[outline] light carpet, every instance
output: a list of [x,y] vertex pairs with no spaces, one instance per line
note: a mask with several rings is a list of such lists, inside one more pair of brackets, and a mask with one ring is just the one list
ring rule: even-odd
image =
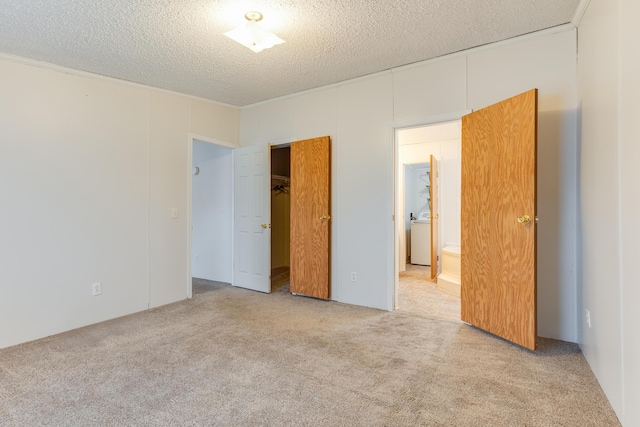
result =
[[284,292],[267,295],[218,284],[188,300],[9,348],[0,350],[0,426],[260,426],[614,426],[620,424],[576,344],[542,339],[538,352],[531,352],[456,321],[399,311],[389,312],[293,296]]

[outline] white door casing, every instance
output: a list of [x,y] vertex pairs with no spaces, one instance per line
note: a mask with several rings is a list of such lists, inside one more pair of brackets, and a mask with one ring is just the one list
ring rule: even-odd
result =
[[271,293],[270,276],[270,185],[269,145],[242,147],[234,149],[234,254],[233,285],[266,293]]

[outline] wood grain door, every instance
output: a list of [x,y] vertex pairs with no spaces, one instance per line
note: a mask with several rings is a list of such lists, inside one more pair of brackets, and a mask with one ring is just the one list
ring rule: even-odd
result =
[[438,212],[439,208],[438,203],[438,186],[439,180],[438,171],[439,171],[437,159],[432,155],[430,155],[430,206],[431,210],[430,225],[431,245],[430,249],[431,259],[431,280],[435,280],[438,273],[438,259],[439,237],[438,233],[439,217]]
[[330,137],[318,138],[294,142],[291,145],[290,229],[290,289],[292,293],[323,299],[330,299],[329,273],[330,269],[330,227],[331,222],[330,195]]
[[537,329],[536,268],[536,157],[537,122],[537,90],[535,89],[462,117],[461,265],[461,319],[465,322],[532,350],[536,348]]

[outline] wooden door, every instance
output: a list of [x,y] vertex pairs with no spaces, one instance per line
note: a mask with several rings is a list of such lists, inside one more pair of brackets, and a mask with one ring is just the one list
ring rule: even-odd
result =
[[431,210],[430,225],[431,245],[430,249],[431,261],[431,280],[435,280],[438,273],[438,259],[439,237],[438,232],[439,228],[438,201],[439,166],[436,158],[432,154],[430,157],[430,206]]
[[461,319],[465,322],[532,350],[536,348],[537,329],[536,268],[536,152],[537,124],[537,90],[535,89],[462,117],[461,265]]
[[323,299],[329,299],[330,295],[329,273],[330,269],[330,162],[330,137],[323,137],[291,143],[290,234],[290,289],[292,293]]
[[244,147],[234,149],[234,263],[233,285],[267,293],[271,293],[270,278],[270,184],[269,145]]

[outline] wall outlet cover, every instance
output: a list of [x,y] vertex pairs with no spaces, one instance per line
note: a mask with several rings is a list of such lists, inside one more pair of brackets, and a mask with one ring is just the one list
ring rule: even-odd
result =
[[95,296],[100,295],[102,291],[101,290],[101,282],[97,282],[97,283],[92,284],[92,295]]

